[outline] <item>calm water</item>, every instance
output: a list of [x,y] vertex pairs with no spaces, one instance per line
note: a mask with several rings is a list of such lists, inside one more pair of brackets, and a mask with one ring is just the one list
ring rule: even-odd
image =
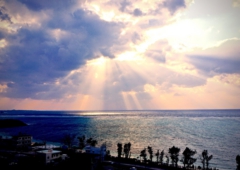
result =
[[[25,127],[0,129],[0,135],[13,135],[19,132],[27,133],[33,135],[34,140],[46,141],[53,144],[60,144],[62,137],[66,134],[74,134],[77,136],[85,135],[97,139],[99,144],[106,142],[109,149],[112,155],[116,155],[117,147],[118,142],[124,143],[131,142],[132,146],[131,152],[133,157],[138,157],[141,150],[151,145],[155,154],[157,149],[164,150],[166,154],[171,146],[176,146],[181,148],[180,154],[187,147],[198,152],[195,156],[199,160],[195,165],[200,165],[199,156],[203,150],[208,150],[209,154],[213,154],[213,158],[210,162],[210,167],[215,167],[222,170],[232,169],[236,169],[236,164],[235,157],[240,154],[240,110],[191,110],[185,111],[181,110],[179,111],[119,111],[97,112],[81,112],[57,111],[53,112],[45,111],[9,111],[0,114],[0,119],[11,118],[16,118],[30,125]],[[77,139],[75,143],[77,146]]]

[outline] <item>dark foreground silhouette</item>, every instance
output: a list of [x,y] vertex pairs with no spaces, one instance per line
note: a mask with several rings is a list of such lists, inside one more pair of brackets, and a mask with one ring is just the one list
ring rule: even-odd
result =
[[[127,170],[131,169],[144,170],[177,170],[190,169],[217,170],[217,167],[211,167],[211,161],[214,155],[209,155],[208,150],[204,150],[198,156],[203,166],[196,166],[194,165],[197,159],[197,151],[186,147],[182,153],[180,148],[173,146],[166,152],[157,150],[155,154],[153,148],[149,146],[140,151],[138,158],[131,158],[131,152],[132,144],[129,142],[124,144],[120,143],[117,144],[117,156],[111,156],[110,151],[105,148],[104,153],[104,158],[101,157],[101,153],[93,152],[87,152],[86,148],[93,148],[93,151],[97,151],[98,147],[95,146],[99,143],[94,138],[86,138],[85,136],[77,137],[78,141],[78,146],[73,146],[72,144],[77,135],[66,134],[62,139],[63,146],[53,149],[46,149],[46,142],[40,143],[34,145],[29,142],[33,137],[25,134],[19,133],[19,135],[15,136],[11,139],[0,138],[0,169],[9,170],[26,169],[24,170],[33,169],[49,169],[53,170],[58,169],[70,169],[93,170]],[[240,170],[240,155],[236,155],[236,169]],[[58,158],[48,162],[49,157],[52,158]],[[183,166],[179,166],[178,162],[181,162]],[[43,152],[48,154],[39,154]],[[21,146],[19,143],[20,140]]]
[[19,120],[13,119],[0,119],[0,128],[6,128],[15,127],[22,126],[26,126],[28,125],[23,122]]

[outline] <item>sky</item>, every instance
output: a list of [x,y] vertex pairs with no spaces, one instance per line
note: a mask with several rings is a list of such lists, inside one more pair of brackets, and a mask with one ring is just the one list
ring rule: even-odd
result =
[[145,110],[168,109],[240,109],[240,0],[120,0],[0,0],[0,110],[18,109],[25,110]]

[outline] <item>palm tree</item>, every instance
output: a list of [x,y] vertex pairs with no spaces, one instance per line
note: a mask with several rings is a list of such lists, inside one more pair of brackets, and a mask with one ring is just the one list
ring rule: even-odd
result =
[[105,158],[107,158],[107,159],[111,157],[110,150],[107,150],[106,153]]
[[166,164],[169,165],[169,156],[168,155],[164,156],[166,157]]
[[208,170],[209,164],[210,159],[211,160],[213,156],[211,155],[207,157],[206,162],[206,166]]
[[187,147],[186,148],[182,154],[183,154],[183,157],[181,161],[183,162],[185,168],[185,166],[186,164],[188,168],[189,167],[194,163],[195,163],[197,159],[191,157],[197,153],[197,152],[192,150]]
[[98,142],[96,142],[98,141],[91,138],[90,138],[86,140],[86,143],[91,146],[95,147]]
[[85,147],[85,135],[81,136],[83,137],[78,137],[79,143],[79,148],[82,149]]
[[175,165],[176,168],[177,166],[177,164],[179,159],[178,158],[180,150],[180,148],[178,148],[174,146],[171,148],[169,148],[169,152],[172,162],[173,167]]
[[117,148],[118,154],[118,158],[121,158],[122,152],[122,144],[120,143],[117,144],[118,150]]
[[206,169],[208,169],[209,165],[209,161],[211,160],[213,156],[212,155],[208,156],[208,151],[206,150],[205,149],[202,153],[202,155],[200,155],[200,158],[203,165],[203,169],[205,169],[205,165],[206,165]]
[[160,162],[162,165],[163,161],[164,155],[164,150],[162,150],[160,154]]
[[124,146],[124,150],[125,158],[129,158],[130,154],[131,147],[131,143],[129,142],[130,143],[126,143]]
[[157,163],[158,163],[160,152],[159,154],[159,150],[156,151],[158,152],[154,155],[157,157]]
[[76,135],[71,134],[68,134],[64,135],[64,137],[62,139],[63,144],[69,146],[67,147],[71,148],[74,140],[76,136]]
[[141,158],[142,156],[144,161],[146,164],[146,159],[147,155],[146,152],[146,148],[145,148],[141,151],[140,156]]
[[148,146],[148,150],[151,163],[152,162],[153,154],[153,152],[152,147]]

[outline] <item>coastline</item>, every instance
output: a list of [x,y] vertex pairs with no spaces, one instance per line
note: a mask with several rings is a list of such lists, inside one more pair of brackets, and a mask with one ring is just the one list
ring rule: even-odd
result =
[[0,119],[0,128],[10,128],[14,127],[27,126],[27,124],[17,119]]

